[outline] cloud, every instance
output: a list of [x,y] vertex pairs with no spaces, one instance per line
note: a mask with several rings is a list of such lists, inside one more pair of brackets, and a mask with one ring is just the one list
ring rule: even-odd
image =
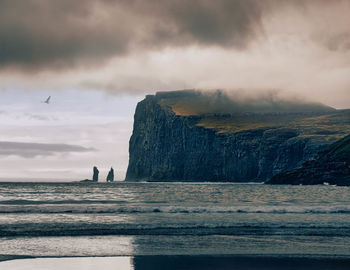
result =
[[53,119],[46,116],[34,114],[27,114],[30,119],[42,121],[46,121],[53,120]]
[[79,63],[86,65],[100,63],[116,55],[124,55],[133,50],[156,49],[172,46],[186,46],[195,44],[201,46],[211,46],[216,45],[241,49],[246,47],[257,35],[261,24],[260,20],[262,15],[260,1],[254,0],[221,0],[217,1],[205,0],[179,0],[175,1],[147,0],[116,1],[108,0],[93,0],[77,1],[63,0],[57,1],[35,0],[0,0],[0,63],[2,67],[16,66],[30,70],[48,68],[71,67]]
[[4,141],[0,141],[0,156],[9,156],[13,155],[22,157],[26,158],[30,158],[38,156],[49,156],[59,153],[84,152],[97,151],[93,148],[88,148],[76,145],[60,144],[54,144],[34,143],[14,142]]
[[[17,125],[17,122],[12,125],[1,125],[0,142],[39,142],[47,144],[51,144],[57,142],[69,142],[69,144],[77,146],[85,146],[89,149],[91,145],[97,151],[69,152],[54,152],[53,150],[51,155],[38,155],[34,157],[30,156],[24,157],[20,149],[22,145],[16,146],[15,154],[11,155],[0,155],[0,178],[11,177],[18,179],[18,177],[25,178],[54,178],[60,181],[64,178],[72,180],[84,179],[92,176],[92,167],[97,166],[102,174],[101,177],[105,177],[111,166],[115,169],[115,176],[119,179],[123,179],[128,163],[128,141],[131,135],[133,124],[131,118],[129,122],[117,122],[105,124],[99,124],[87,125],[83,123],[75,123],[71,125],[49,126],[45,125],[41,126],[34,125],[30,126]],[[73,173],[51,173],[44,170],[69,170]],[[0,149],[4,148],[0,145]]]
[[172,1],[150,0],[89,0],[79,1],[62,0],[58,1],[34,0],[0,0],[0,90],[22,89],[31,92],[38,90],[58,91],[63,89],[100,90],[115,94],[127,94],[138,95],[157,91],[195,88],[232,89],[281,89],[305,96],[338,108],[349,107],[350,30],[348,20],[350,9],[350,0],[284,0],[177,0]]
[[[330,1],[318,0],[303,1],[293,0],[282,1],[272,0],[190,0],[165,1],[161,0],[85,0],[84,2],[67,0],[54,1],[40,0],[0,0],[0,67],[19,67],[28,71],[57,68],[64,68],[85,65],[89,66],[103,63],[113,57],[126,55],[141,50],[158,50],[170,47],[182,47],[191,46],[208,47],[213,46],[241,50],[246,49],[253,41],[268,38],[269,33],[264,27],[263,20],[282,13],[286,15],[296,13],[302,14],[307,24],[313,25],[311,36],[320,43],[332,50],[348,50],[350,46],[350,34],[347,17],[350,7],[349,1],[335,0]],[[300,17],[291,24],[300,26]],[[282,24],[287,32],[289,27]],[[327,22],[332,20],[332,26]]]

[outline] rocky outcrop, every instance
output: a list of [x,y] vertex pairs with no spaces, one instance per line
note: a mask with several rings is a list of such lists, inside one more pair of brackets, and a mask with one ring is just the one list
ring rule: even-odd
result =
[[90,179],[85,179],[83,180],[78,181],[82,183],[97,182]]
[[107,182],[113,182],[114,180],[114,169],[111,167],[110,171],[109,171],[107,176],[106,179]]
[[98,181],[99,171],[95,165],[93,168],[93,179],[91,179],[95,182],[97,182]]
[[327,150],[320,153],[319,154],[316,159],[305,162],[301,168],[281,173],[274,176],[266,183],[268,184],[290,184],[297,185],[301,184],[303,185],[326,184],[344,186],[350,186],[350,134],[344,138],[331,145]]
[[[294,112],[272,113],[246,112],[239,114],[221,114],[217,112],[208,114],[188,113],[191,107],[189,103],[179,105],[179,101],[183,100],[182,93],[176,92],[153,95],[149,95],[137,105],[134,120],[134,127],[129,146],[129,164],[126,177],[127,181],[258,181],[263,181],[278,173],[298,167],[307,160],[315,156],[317,152],[324,150],[328,144],[336,140],[339,135],[335,128],[329,130],[322,125],[322,130],[315,128],[316,118],[321,118],[327,113],[336,117],[337,121],[343,117],[338,117],[339,112],[332,111],[312,113]],[[187,114],[179,113],[179,108]],[[296,121],[292,124],[291,119]]]

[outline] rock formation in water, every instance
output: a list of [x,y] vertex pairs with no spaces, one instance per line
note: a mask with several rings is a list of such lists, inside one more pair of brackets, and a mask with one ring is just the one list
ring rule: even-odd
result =
[[350,134],[342,139],[334,143],[326,150],[320,153],[316,159],[310,160],[304,163],[302,167],[297,169],[275,175],[270,180],[265,183],[270,184],[292,184],[297,185],[302,184],[302,185],[325,184],[344,186],[350,186]]
[[85,179],[83,180],[78,181],[82,183],[95,182],[93,180],[89,179]]
[[98,180],[99,171],[95,165],[93,168],[93,176],[92,180],[95,182],[99,181]]
[[111,166],[110,172],[109,170],[106,180],[108,182],[113,182],[114,180],[114,170]]
[[138,103],[134,118],[134,127],[129,146],[129,164],[126,177],[127,181],[264,181],[278,173],[298,167],[324,149],[331,143],[343,136],[345,132],[350,131],[349,110],[338,111],[320,104],[310,104],[278,100],[271,98],[241,99],[236,100],[219,91],[208,95],[197,91],[177,91],[175,92],[162,92],[155,95],[149,95],[142,101]]

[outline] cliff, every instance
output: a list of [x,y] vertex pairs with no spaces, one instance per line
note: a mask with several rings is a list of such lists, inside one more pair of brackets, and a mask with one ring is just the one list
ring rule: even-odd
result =
[[304,185],[325,184],[325,183],[333,185],[346,186],[350,186],[350,134],[342,139],[334,143],[326,150],[320,153],[319,154],[316,159],[305,162],[301,168],[281,173],[274,176],[266,184],[292,184],[296,185],[300,184]]
[[209,95],[194,91],[177,91],[160,93],[149,95],[142,101],[138,103],[134,118],[134,127],[129,146],[129,164],[126,177],[126,181],[264,181],[277,173],[299,167],[304,162],[323,150],[331,143],[343,136],[347,128],[350,133],[349,111],[337,111],[331,108],[318,104],[303,104],[271,100],[258,100],[236,101],[219,91]]

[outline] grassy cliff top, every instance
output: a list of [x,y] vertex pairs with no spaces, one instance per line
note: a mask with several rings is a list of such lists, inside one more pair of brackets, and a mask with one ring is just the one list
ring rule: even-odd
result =
[[175,114],[183,117],[194,116],[198,119],[195,123],[195,125],[210,129],[214,129],[221,133],[232,133],[245,130],[268,127],[281,127],[296,128],[301,131],[301,136],[311,136],[315,137],[319,136],[333,141],[342,137],[346,134],[350,133],[350,110],[346,110],[338,111],[331,107],[319,103],[305,102],[294,99],[290,100],[279,98],[275,93],[269,93],[257,96],[244,96],[237,92],[230,94],[224,91],[202,92],[195,90],[182,90],[184,91],[162,92],[157,92],[156,97],[160,105],[171,109]]
[[224,91],[220,90],[212,91],[186,90],[180,90],[182,91],[162,92],[158,92],[156,96],[161,104],[171,107],[174,112],[178,115],[188,116],[193,115],[220,114],[233,114],[256,113],[301,113],[328,112],[335,111],[335,109],[320,103],[308,102],[296,99],[280,97],[277,92],[268,92],[252,95],[248,95],[243,91]]
[[325,153],[333,159],[336,160],[345,160],[350,161],[350,134],[345,137],[337,141],[331,145]]

